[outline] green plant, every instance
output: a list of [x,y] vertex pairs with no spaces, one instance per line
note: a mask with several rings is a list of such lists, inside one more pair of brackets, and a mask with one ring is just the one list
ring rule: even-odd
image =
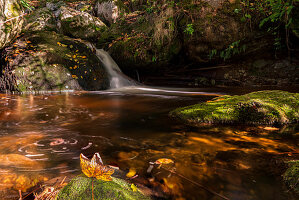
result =
[[[243,10],[244,15],[241,20],[245,22],[247,18],[251,23],[251,14],[256,13],[261,19],[259,22],[259,28],[266,28],[267,31],[272,33],[276,38],[280,38],[282,34],[281,33],[283,30],[285,33],[285,41],[289,50],[289,32],[290,26],[294,20],[292,16],[295,7],[294,3],[299,1],[297,0],[258,0],[254,1],[248,0],[242,0]],[[277,41],[282,39],[276,39],[274,45],[277,48],[281,48],[282,44]],[[239,12],[235,10],[235,13]]]
[[28,0],[20,0],[21,5],[25,8],[30,10],[31,12],[33,8],[29,3]]
[[211,50],[211,51],[209,55],[209,58],[210,60],[215,56],[217,55],[217,51],[218,50],[215,49]]
[[[222,58],[224,61],[230,58],[234,55],[237,55],[241,53],[246,51],[246,46],[245,44],[241,45],[240,44],[241,41],[239,40],[232,43],[225,49],[221,51],[220,50],[219,57]],[[213,49],[209,54],[209,59],[211,59],[218,54],[217,50],[215,49]]]
[[187,25],[184,31],[186,34],[193,35],[194,31],[193,24],[187,24]]

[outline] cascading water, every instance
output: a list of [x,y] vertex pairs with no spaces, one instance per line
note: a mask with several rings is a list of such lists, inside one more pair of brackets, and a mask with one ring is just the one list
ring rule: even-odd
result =
[[109,92],[113,92],[132,93],[141,94],[160,95],[173,96],[206,95],[213,95],[218,96],[223,94],[217,92],[215,93],[197,91],[193,91],[189,87],[188,89],[184,88],[165,88],[157,87],[145,86],[139,83],[122,73],[121,69],[119,68],[117,64],[109,54],[109,53],[101,49],[97,49],[94,45],[90,43],[84,42],[87,46],[95,51],[96,55],[99,59],[103,66],[106,70],[109,76],[110,84]]
[[109,53],[105,51],[102,49],[97,49],[93,44],[89,43],[85,44],[94,50],[95,50],[97,56],[106,70],[109,76],[110,82],[110,89],[120,88],[124,87],[135,86],[139,85],[138,83],[129,77],[124,74],[123,74],[121,70],[113,59],[109,54]]

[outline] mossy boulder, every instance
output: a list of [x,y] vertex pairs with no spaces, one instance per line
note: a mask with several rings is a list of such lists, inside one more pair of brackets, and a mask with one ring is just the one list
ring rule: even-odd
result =
[[186,122],[196,125],[202,123],[216,123],[259,124],[281,124],[294,123],[299,121],[299,93],[292,93],[276,90],[278,91],[260,91],[238,96],[239,95],[231,96],[227,95],[215,98],[210,101],[183,108],[179,108],[171,112],[170,116],[178,118]]
[[23,31],[56,31],[57,29],[56,25],[57,23],[54,15],[52,12],[52,11],[45,7],[46,8],[41,8],[34,11],[29,15],[25,17],[25,19]]
[[[0,49],[1,49],[6,46],[20,34],[22,27],[24,21],[22,17],[17,17],[24,14],[24,10],[20,2],[20,0],[0,0]],[[7,20],[12,19],[13,17],[14,19],[5,23],[3,23]]]
[[292,161],[288,161],[289,167],[283,175],[283,178],[284,182],[288,188],[289,188],[299,195],[299,160],[296,160]]
[[92,200],[92,191],[93,189],[94,200],[113,200],[115,199],[120,200],[150,200],[150,198],[142,194],[139,190],[135,191],[131,188],[129,184],[123,180],[116,178],[112,178],[112,181],[103,181],[92,178],[89,178],[84,175],[79,175],[70,181],[70,183],[61,190],[57,196],[57,200],[74,200],[72,199],[81,200]]
[[67,35],[71,37],[84,39],[91,40],[97,38],[95,37],[100,37],[102,31],[106,30],[106,25],[99,19],[93,16],[86,12],[84,12],[78,11],[68,7],[63,6],[60,8],[60,12],[59,19],[61,23],[61,29],[63,33],[63,34]]
[[106,71],[93,51],[83,43],[77,40],[52,32],[47,32],[36,32],[25,35],[14,43],[12,47],[6,48],[2,58],[7,63],[2,68],[0,74],[0,91],[17,91],[21,92],[26,91],[57,90],[98,90],[107,89],[109,86],[109,82]]

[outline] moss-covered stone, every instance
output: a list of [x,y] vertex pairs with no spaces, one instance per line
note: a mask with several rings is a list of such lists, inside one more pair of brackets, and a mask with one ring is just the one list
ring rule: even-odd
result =
[[57,22],[56,22],[54,14],[47,8],[41,8],[34,11],[28,16],[25,17],[25,19],[23,31],[55,31],[57,30],[56,26]]
[[289,167],[283,175],[283,178],[284,182],[288,187],[299,195],[299,160],[296,160],[288,162],[289,166]]
[[61,29],[64,34],[72,37],[84,39],[93,39],[100,36],[102,31],[103,32],[106,28],[106,26],[102,21],[86,12],[81,12],[68,7],[62,6],[60,9],[60,14],[59,18],[61,22]]
[[86,45],[81,42],[53,32],[47,32],[37,32],[28,34],[17,40],[14,44],[12,48],[7,48],[3,59],[6,59],[6,66],[3,67],[0,73],[0,90],[17,91],[21,92],[26,91],[57,90],[96,90],[107,89],[109,85],[107,74],[97,57]]
[[169,116],[176,117],[191,124],[206,123],[235,123],[258,124],[282,124],[298,122],[299,120],[299,93],[292,93],[276,90],[278,91],[260,91],[238,96],[230,96],[228,95],[215,98],[210,101],[183,108],[179,108],[171,112]]
[[[97,200],[115,200],[113,199],[122,200],[150,200],[150,198],[145,196],[139,191],[133,191],[129,184],[123,180],[116,178],[112,178],[112,181],[103,181],[92,178],[89,178],[84,175],[80,175],[71,180],[71,182],[60,191],[57,197],[57,200],[92,200],[92,189],[93,191],[94,199]],[[93,183],[93,189],[92,188]]]

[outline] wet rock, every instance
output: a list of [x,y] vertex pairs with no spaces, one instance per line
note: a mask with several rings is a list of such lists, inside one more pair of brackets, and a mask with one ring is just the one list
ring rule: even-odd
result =
[[[24,21],[22,17],[17,17],[24,14],[24,11],[22,6],[21,5],[20,0],[0,0],[0,49],[1,49],[6,46],[13,40],[17,37],[17,35],[21,32],[23,23]],[[8,22],[4,23],[7,19],[8,20],[14,18],[16,18]]]
[[50,9],[46,8],[41,8],[34,11],[28,16],[25,19],[24,27],[24,31],[56,31],[57,29],[57,22],[54,15]]
[[109,81],[105,70],[96,56],[84,43],[56,33],[54,32],[35,32],[27,35],[17,40],[13,47],[6,49],[5,59],[7,63],[0,76],[1,90],[18,91],[61,90],[97,90],[106,89],[109,85]]
[[105,181],[97,180],[92,178],[88,178],[84,175],[80,175],[71,180],[71,182],[60,191],[57,197],[58,200],[68,200],[76,199],[81,200],[88,199],[92,199],[92,192],[93,190],[94,199],[113,199],[124,200],[128,199],[135,200],[149,200],[150,198],[143,195],[139,190],[135,191],[131,188],[129,184],[123,180],[115,178],[111,181]]
[[102,31],[106,30],[106,26],[102,21],[95,17],[85,12],[81,12],[67,7],[62,6],[60,9],[59,19],[61,23],[61,31],[66,35],[77,38],[86,39],[93,39],[100,36]]
[[283,178],[284,182],[288,187],[290,189],[297,193],[298,196],[299,194],[299,183],[298,185],[299,177],[299,160],[296,160],[288,162],[289,166],[289,167],[283,175]]
[[41,168],[41,166],[38,162],[19,154],[0,154],[0,165],[4,166],[8,166],[25,167],[30,167]]
[[120,8],[116,5],[117,3],[118,2],[114,0],[110,1],[110,0],[108,1],[98,0],[95,5],[95,12],[96,16],[100,18],[105,24],[110,25],[113,23],[117,22],[116,21],[119,17]]

